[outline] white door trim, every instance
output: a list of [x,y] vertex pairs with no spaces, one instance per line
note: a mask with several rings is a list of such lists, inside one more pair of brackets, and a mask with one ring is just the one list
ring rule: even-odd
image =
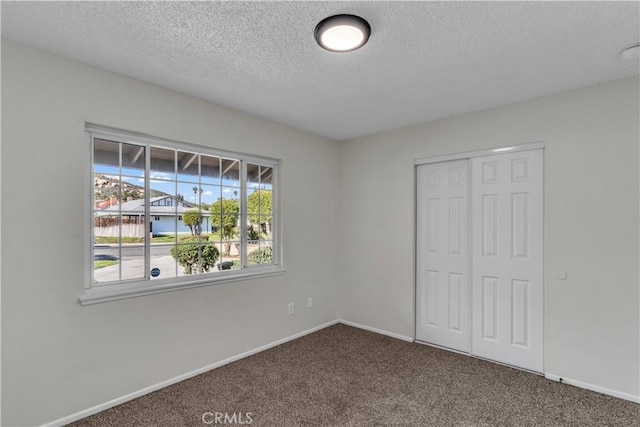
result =
[[545,148],[545,143],[542,141],[501,147],[488,149],[464,152],[432,157],[421,158],[413,160],[415,166],[432,163],[448,161],[454,160],[469,159],[476,157],[507,153]]

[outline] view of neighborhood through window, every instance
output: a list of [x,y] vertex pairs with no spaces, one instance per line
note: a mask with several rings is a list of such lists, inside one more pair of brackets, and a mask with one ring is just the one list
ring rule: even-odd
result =
[[93,266],[92,285],[109,284],[127,281],[154,280],[206,274],[225,275],[227,271],[248,269],[274,264],[274,214],[272,207],[275,164],[265,164],[238,156],[234,158],[213,154],[203,147],[202,151],[140,143],[132,143],[95,137],[93,141]]

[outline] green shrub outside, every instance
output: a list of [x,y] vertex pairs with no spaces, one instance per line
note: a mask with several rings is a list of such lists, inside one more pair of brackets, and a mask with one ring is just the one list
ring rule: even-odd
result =
[[268,264],[272,263],[272,249],[269,245],[269,247],[264,247],[256,250],[247,255],[247,264]]
[[237,260],[233,260],[231,261],[225,261],[218,264],[218,269],[221,270],[235,270],[240,269],[240,262]]
[[184,274],[191,274],[207,272],[211,269],[219,258],[219,251],[214,245],[208,244],[201,244],[197,238],[192,238],[184,241],[193,242],[172,247],[171,246],[170,253],[184,269]]
[[[180,243],[187,242],[191,242],[191,241],[195,242],[199,241],[197,237],[189,236],[178,236],[178,242]],[[209,235],[207,234],[202,234],[198,237],[200,237],[200,241],[208,241],[209,239]]]

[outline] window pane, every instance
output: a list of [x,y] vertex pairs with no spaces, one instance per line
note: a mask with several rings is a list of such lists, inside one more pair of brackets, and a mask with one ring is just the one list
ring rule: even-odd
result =
[[180,201],[178,205],[178,212],[183,211],[186,209],[198,209],[200,202],[201,196],[204,190],[201,186],[196,183],[187,183],[177,182],[177,193],[181,196]]
[[222,198],[229,200],[234,200],[239,204],[240,191],[240,187],[227,186],[223,186],[221,190],[221,194]]
[[248,163],[247,164],[247,186],[251,188],[258,188],[257,184],[259,183],[260,171],[260,166]]
[[[180,229],[180,226],[177,215],[173,213],[165,211],[159,211],[160,207],[154,208],[153,206],[151,209],[150,225],[152,237],[151,243],[175,244],[177,236],[176,229]],[[167,209],[171,209],[173,207],[164,207]]]
[[[122,175],[126,175],[140,178],[144,178],[145,160],[145,147],[141,146],[122,143]],[[140,185],[144,185],[144,181],[142,180]]]
[[273,168],[269,167],[247,164],[247,179],[248,187],[258,189],[271,189],[273,177]]
[[95,138],[94,141],[94,172],[104,174],[118,176],[120,168],[119,157],[120,143]]
[[152,243],[175,243],[177,226],[176,226],[178,203],[178,197],[174,196],[176,192],[176,186],[175,182],[162,180],[150,180],[150,195],[149,208],[151,233],[153,237]]
[[93,177],[94,193],[94,204],[93,208],[97,210],[102,210],[112,206],[117,206],[120,195],[120,182],[117,175],[116,176],[104,175],[100,173],[94,173]]
[[138,175],[132,176],[134,175],[122,175],[121,178],[123,186],[123,189],[134,190],[136,194],[136,198],[144,198],[144,175],[142,170]]
[[116,244],[98,243],[94,245],[94,270],[93,274],[94,278],[93,284],[97,284],[102,283],[116,281],[120,280],[120,261],[119,240],[116,236]]
[[209,212],[211,205],[217,200],[221,198],[221,190],[220,186],[212,185],[200,185],[202,191],[200,195],[200,200],[201,210]]
[[269,167],[261,167],[260,176],[260,180],[261,188],[270,190],[272,189],[273,177],[273,168]]
[[201,158],[201,184],[213,184],[220,185],[220,164],[221,160],[218,157],[202,155]]
[[[175,246],[175,244],[167,243],[162,243],[155,243],[150,246],[150,270],[151,279],[171,278],[177,276],[177,266],[175,258],[172,255],[172,250]],[[158,273],[155,277],[151,273]],[[153,271],[154,268],[158,270]]]
[[191,239],[186,239],[174,249],[171,249],[171,254],[178,260],[178,275],[188,275],[205,273],[209,271],[213,271],[213,267],[216,261],[215,257],[216,251],[215,246],[211,244],[199,242],[196,237]]
[[156,147],[151,147],[150,152],[151,159],[150,160],[151,163],[150,180],[175,180],[176,176],[175,169],[176,171],[175,158],[175,150],[167,149]]
[[[215,229],[215,233],[219,235],[221,241],[227,242],[235,239],[238,232],[238,223],[240,212],[238,200],[232,199],[219,199],[214,202],[211,207],[211,213],[210,217],[211,223]],[[227,247],[223,249],[223,255],[227,254]]]
[[269,264],[273,262],[272,257],[271,241],[259,241],[257,245],[248,246],[247,251],[248,252],[247,259],[247,264],[250,265],[265,264]]
[[[145,277],[145,247],[141,246],[124,244],[121,250],[121,280],[140,279]],[[127,224],[127,220],[123,220],[123,241],[126,237],[124,229]]]
[[208,216],[205,217],[201,211],[196,208],[185,210],[181,217],[181,223],[186,227],[187,231],[180,229],[179,232],[179,240],[189,240],[193,239],[198,240],[208,240],[209,234],[208,236],[207,230],[209,226],[209,221]]
[[213,231],[213,224],[211,220],[211,213],[210,209],[215,200],[219,199],[220,197],[221,190],[219,186],[207,185],[201,185],[202,191],[200,198],[201,227],[203,235],[210,235]]
[[247,164],[247,220],[248,224],[247,229],[247,265],[252,265],[271,264],[273,260],[271,247],[272,243],[273,229],[272,194],[273,168],[257,165]]
[[216,263],[216,268],[218,271],[237,270],[241,269],[240,261],[239,258],[225,258]]
[[261,257],[260,262],[262,264],[269,264],[273,263],[272,245],[272,241],[261,241],[260,244]]
[[272,240],[272,216],[259,216],[256,227],[258,228],[260,240]]
[[250,224],[247,226],[246,233],[247,245],[256,245],[258,244],[258,240],[261,238],[260,233],[260,227],[259,227],[255,224]]
[[192,225],[193,224],[190,220],[194,217],[192,216],[199,217],[199,212],[192,208],[188,208],[180,207],[178,208],[184,212],[178,212],[177,221],[177,229],[178,243],[197,236],[199,231],[199,227]]
[[[93,283],[96,284],[121,280],[120,275],[121,220],[118,214],[119,207],[118,202],[118,191],[115,195],[105,200],[99,200],[96,196],[93,224],[93,252],[94,256],[93,275]],[[97,182],[94,178],[94,183]]]
[[120,234],[119,219],[118,215],[111,214],[98,210],[94,211],[93,231],[94,239],[94,244],[120,244]]
[[240,266],[240,256],[241,244],[240,240],[230,240],[222,243],[222,249],[218,266],[219,270],[225,270],[238,269]]
[[222,180],[223,185],[239,187],[240,185],[240,164],[239,160],[233,159],[222,159]]
[[177,163],[178,181],[189,182],[198,184],[199,180],[199,161],[200,163],[199,155],[196,153],[177,151]]
[[247,212],[249,225],[250,224],[260,225],[263,220],[259,217],[270,217],[272,214],[272,192],[267,190],[254,190],[247,196]]
[[155,206],[172,206],[174,207],[173,211],[167,210],[168,211],[175,212],[175,203],[172,203],[172,198],[176,193],[176,185],[175,181],[159,180],[150,179],[150,205],[153,211]]
[[217,271],[217,266],[220,259],[219,251],[217,247],[214,243],[210,243],[205,241],[200,243],[200,259],[197,271],[197,273],[201,274],[205,273],[209,273]]
[[[132,218],[136,218],[143,217],[145,213],[145,209],[144,190],[127,184],[123,181],[121,191],[121,203],[117,206],[113,206],[109,209],[119,209],[122,215],[127,215]],[[141,233],[139,237],[145,237]]]

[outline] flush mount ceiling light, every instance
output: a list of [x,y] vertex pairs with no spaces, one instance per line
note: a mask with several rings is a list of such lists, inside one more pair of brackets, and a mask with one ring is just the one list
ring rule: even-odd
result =
[[315,27],[315,37],[318,44],[325,49],[334,52],[348,52],[353,51],[363,46],[367,41],[370,35],[371,29],[367,21],[360,17],[354,15],[342,14],[329,17],[324,19]]
[[636,43],[624,49],[620,52],[620,55],[622,59],[636,59],[640,57],[640,43]]

